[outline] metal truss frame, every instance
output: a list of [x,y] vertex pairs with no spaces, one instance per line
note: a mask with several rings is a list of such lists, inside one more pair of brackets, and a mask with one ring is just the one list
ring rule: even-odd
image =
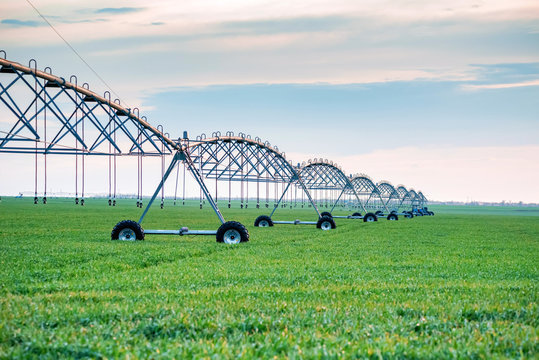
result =
[[356,219],[363,219],[363,216],[355,216],[351,215],[347,216],[336,216],[332,214],[342,197],[344,195],[348,194],[355,198],[358,204],[362,205],[362,204],[349,178],[338,165],[326,159],[313,159],[303,163],[300,171],[300,175],[308,190],[335,190],[340,193],[331,205],[329,212],[321,213],[326,215],[328,214],[333,218]]
[[427,199],[424,194],[420,191],[418,193],[418,198],[419,204],[418,204],[420,208],[424,208],[427,204]]
[[408,192],[408,196],[411,208],[412,208],[412,211],[416,210],[418,207],[419,200],[417,192],[413,189],[410,189]]
[[268,142],[262,143],[258,137],[254,141],[244,133],[234,137],[230,131],[228,136],[221,136],[217,134],[211,138],[199,137],[194,141],[189,141],[187,145],[193,161],[205,178],[221,180],[258,182],[262,181],[271,182],[283,182],[288,183],[297,177],[295,170],[278,150],[272,147]]
[[400,210],[404,205],[404,201],[407,196],[408,192],[408,191],[404,185],[397,185],[397,187],[396,189],[399,195],[399,203],[397,207],[397,210],[400,211]]
[[384,203],[385,208],[389,211],[396,211],[399,209],[392,205],[398,205],[400,198],[399,194],[392,184],[387,181],[381,181],[376,185],[379,191],[380,191],[380,195]]
[[[225,136],[221,136],[220,132],[214,132],[211,138],[201,135],[194,141],[189,141],[187,147],[195,165],[201,174],[206,178],[225,181],[241,181],[261,183],[280,183],[287,184],[269,216],[271,218],[281,203],[288,190],[294,184],[304,192],[309,202],[320,218],[320,212],[297,169],[286,160],[284,153],[279,152],[278,147],[271,147],[270,143],[261,141],[258,137],[253,140],[250,136],[241,133],[236,136],[231,132],[227,132]],[[275,224],[317,224],[317,222],[297,221],[274,221]]]
[[372,180],[369,176],[362,174],[352,176],[351,180],[350,180],[354,187],[355,191],[358,196],[369,196],[365,202],[359,202],[364,211],[367,212],[367,208],[371,206],[376,206],[373,204],[368,204],[372,201],[379,201],[383,208],[389,213],[389,210],[384,202],[380,191]]
[[[179,143],[181,149],[176,153],[162,179],[155,191],[139,221],[141,223],[165,182],[179,161],[183,161],[195,178],[210,205],[223,225],[225,220],[203,179],[214,179],[218,181],[239,181],[254,182],[287,183],[286,188],[274,208],[270,216],[274,214],[285,194],[292,184],[297,184],[302,188],[315,211],[319,214],[317,207],[297,171],[286,159],[284,154],[267,142],[263,142],[258,138],[253,139],[249,136],[241,133],[236,136],[230,131],[225,136],[221,136],[220,132],[215,132],[210,139],[203,135],[199,136],[194,140],[189,140],[186,133]],[[145,230],[149,234],[168,234],[185,235],[214,234],[218,231],[190,231],[186,227],[179,230]],[[307,222],[312,225],[318,222]],[[274,222],[278,223],[291,223],[289,222]]]
[[421,199],[416,191],[412,189],[408,190],[402,185],[399,185],[397,189],[400,196],[400,203],[398,207],[400,210],[402,207],[409,208],[413,213],[417,209]]
[[[15,117],[14,125],[7,131],[3,132],[0,141],[0,152],[9,153],[51,155],[64,155],[155,156],[174,154],[173,158],[137,224],[142,232],[141,223],[169,175],[179,161],[184,161],[222,224],[226,222],[214,201],[204,182],[203,173],[199,171],[191,158],[189,140],[174,141],[164,133],[160,125],[156,128],[150,125],[144,117],[140,117],[138,109],[131,109],[121,106],[119,100],[111,101],[110,93],[100,96],[89,90],[88,85],[78,86],[76,77],[72,76],[69,82],[63,78],[52,75],[50,68],[46,71],[37,70],[37,63],[32,59],[27,67],[0,57],[0,100]],[[191,230],[183,228],[179,230],[145,230],[146,234],[212,235],[218,232],[211,230]],[[47,139],[47,131],[55,128],[55,132]],[[21,100],[20,92],[27,92]]]
[[[0,58],[0,100],[15,117],[16,121],[11,128],[0,135],[0,152],[9,153],[83,155],[141,155],[145,156],[171,154],[174,150],[178,150],[176,143],[146,121],[144,117],[140,117],[138,109],[129,109],[120,105],[119,100],[112,101],[108,91],[102,97],[89,90],[88,85],[78,86],[76,76],[71,76],[70,82],[49,72],[37,70],[35,60],[30,60],[30,67]],[[19,96],[24,92],[26,96]]]
[[[286,186],[268,218],[272,224],[305,225],[316,225],[319,227],[322,216],[318,207],[309,190],[318,189],[326,189],[331,190],[340,189],[346,185],[347,179],[345,174],[332,163],[325,161],[315,159],[309,160],[307,164],[304,164],[295,168],[289,164],[294,173],[294,177],[290,178]],[[305,194],[307,198],[317,215],[317,221],[303,221],[298,219],[294,220],[273,220],[272,218],[282,201],[288,191],[293,184],[299,187]],[[328,231],[330,228],[320,227]],[[334,205],[339,201],[337,200]]]
[[[208,139],[204,134],[191,141],[185,131],[183,138],[173,141],[161,126],[153,127],[137,108],[130,109],[121,105],[119,100],[112,101],[110,91],[101,96],[89,90],[88,84],[78,85],[77,76],[71,76],[69,80],[53,75],[51,69],[37,70],[37,62],[32,59],[27,66],[5,59],[5,52],[0,51],[4,56],[0,61],[0,101],[16,119],[7,131],[0,131],[0,153],[34,154],[41,155],[110,156],[161,156],[164,169],[164,155],[173,155],[171,162],[138,221],[139,227],[175,166],[183,163],[193,176],[221,223],[226,223],[204,180],[276,183],[287,184],[269,216],[270,221],[292,184],[302,189],[320,220],[322,216],[309,191],[316,190],[340,191],[331,208],[330,216],[343,195],[349,195],[357,200],[357,204],[366,212],[371,202],[378,202],[388,213],[390,202],[398,200],[397,210],[406,205],[411,207],[413,211],[425,206],[427,200],[423,194],[400,186],[396,189],[386,181],[377,185],[366,175],[347,176],[335,163],[326,160],[315,159],[296,167],[292,166],[279,149],[268,143],[241,133],[236,136],[230,131],[224,137],[217,131]],[[192,230],[182,228],[178,230],[145,230],[147,234],[203,235],[217,234],[212,230]],[[274,223],[293,224],[319,224],[315,222],[296,221],[274,221]],[[359,196],[369,196],[364,203]],[[342,218],[363,218],[350,216]]]
[[[315,159],[307,162],[298,167],[296,180],[298,184],[306,194],[313,208],[316,212],[319,220],[322,216],[317,204],[312,198],[311,190],[341,190],[340,195],[333,205],[331,211],[335,207],[344,192],[343,189],[348,186],[348,179],[337,166],[331,162]],[[275,224],[288,224],[299,225],[303,224],[310,225],[317,225],[319,221],[302,221],[297,219],[293,221],[271,221]],[[289,183],[283,192],[278,202],[269,216],[271,218],[274,214],[289,188],[292,183]]]

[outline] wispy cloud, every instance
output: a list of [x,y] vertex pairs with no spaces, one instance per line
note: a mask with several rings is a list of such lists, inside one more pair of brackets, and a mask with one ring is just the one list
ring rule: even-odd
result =
[[102,8],[95,10],[96,15],[97,14],[120,14],[133,13],[138,12],[144,10],[144,8],[126,7],[121,7],[119,8]]
[[4,19],[0,21],[1,24],[3,24],[14,27],[37,27],[45,25],[45,23],[40,21],[27,20],[9,19]]
[[489,84],[485,84],[475,85],[467,84],[461,85],[461,89],[468,91],[474,91],[486,89],[502,89],[515,88],[533,86],[539,86],[539,79],[536,80],[524,81],[523,82],[513,83]]
[[246,21],[237,21],[225,22],[219,25],[217,29],[220,33],[245,34],[265,34],[288,33],[320,32],[333,31],[340,29],[347,28],[354,24],[359,22],[357,18],[342,16],[335,16],[299,17],[295,17],[272,19],[261,19]]
[[484,64],[471,64],[475,69],[478,81],[484,81],[492,83],[517,83],[528,80],[539,78],[539,62],[522,62],[518,63],[506,63]]
[[72,24],[97,23],[95,22],[107,22],[110,20],[103,18],[94,18],[90,19],[86,18],[78,19],[74,17],[70,16],[67,16],[49,15],[48,14],[44,16],[49,20],[53,20],[53,23]]

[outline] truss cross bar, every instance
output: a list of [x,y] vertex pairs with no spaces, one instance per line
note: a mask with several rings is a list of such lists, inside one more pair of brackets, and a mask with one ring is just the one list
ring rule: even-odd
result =
[[[224,146],[224,143],[216,143],[216,149],[210,152],[211,144],[203,150],[211,156],[208,159],[202,166],[203,169],[206,164],[210,164],[211,158],[215,159],[215,163],[213,167],[207,172],[207,176],[210,176],[213,171],[217,179],[221,179],[224,175],[224,174],[228,173],[231,178],[230,173],[232,170],[231,166],[232,164],[231,160],[235,161],[235,157],[232,154],[230,147]],[[218,168],[221,163],[225,166],[218,175]],[[219,152],[223,155],[219,157]]]
[[[256,160],[255,165],[252,165],[251,170],[247,173],[249,174],[254,171],[256,171],[256,178],[258,181],[263,174],[265,170],[269,172],[268,168],[265,163],[261,160],[260,156],[263,149],[258,146],[255,148],[248,148],[251,153],[250,158],[255,158]],[[258,170],[258,166],[262,165],[262,171]]]
[[[242,171],[243,167],[237,160],[236,157],[232,157],[233,162],[237,164],[237,169],[232,173],[231,178],[234,178],[236,174],[237,174]],[[238,155],[242,155],[242,151],[237,142],[236,143],[232,143],[232,145],[233,149],[230,150],[236,150],[238,151]]]
[[[89,111],[86,111],[81,107],[83,114],[79,122],[82,122],[83,119],[88,119],[95,127],[99,132],[98,138],[103,134],[109,142],[111,142],[120,154],[122,152],[111,137],[107,134],[107,130],[99,120],[97,116],[94,112],[98,105],[93,106],[95,107],[90,108],[84,101],[81,105],[84,103],[84,107]],[[97,139],[93,143],[89,148],[87,145],[84,146],[87,151],[90,152],[94,151],[97,147],[96,143]],[[130,136],[129,131],[124,131],[129,138]],[[131,140],[134,141],[134,139]]]
[[10,82],[6,87],[2,86],[2,91],[0,91],[0,97],[10,89],[21,77],[22,76],[18,73],[17,72],[17,77]]
[[[200,144],[195,147],[198,151],[198,154],[193,157],[193,162],[199,162],[202,169],[204,169],[207,165],[212,164],[216,166],[209,170],[208,174],[221,163],[229,156],[228,149],[221,143],[213,142],[211,143]],[[208,158],[203,163],[202,160],[205,154],[208,154]],[[219,157],[219,152],[223,152],[223,156]],[[215,145],[215,149],[211,149],[213,145]],[[215,159],[215,163],[211,161]]]
[[[47,148],[47,152],[51,150],[54,145],[69,133],[71,133],[79,143],[84,144],[82,139],[76,131],[75,126],[79,124],[75,120],[75,124],[71,125],[70,121],[72,120],[78,110],[76,108],[75,110],[66,120],[66,121],[50,142],[50,144]],[[68,129],[63,134],[62,133],[63,129]],[[60,113],[62,111],[58,109]],[[64,117],[63,113],[62,114]]]
[[[193,148],[192,151],[198,151],[198,155],[193,156],[193,161],[199,163],[202,170],[206,175],[206,177],[210,177],[213,171],[216,178],[220,179],[223,173],[229,171],[229,166],[225,162],[230,156],[226,149],[221,145],[223,144],[216,143],[212,144],[200,144]],[[225,167],[218,176],[219,165],[225,165]],[[203,162],[201,158],[207,153],[209,158]],[[206,170],[206,165],[214,165],[208,170]],[[210,151],[212,145],[216,146],[215,150]]]
[[[72,134],[80,143],[84,143],[81,138],[70,123],[70,121],[78,110],[78,106],[68,119],[63,112],[58,106],[55,101],[62,93],[66,94],[74,103],[76,103],[69,93],[63,87],[53,98],[48,94],[44,86],[42,86],[45,96],[44,100],[45,106],[51,110],[51,111],[56,117],[63,125],[54,138],[55,139],[57,138],[64,128],[67,128],[68,132]],[[57,109],[58,114],[51,107],[51,103]],[[54,145],[54,141],[51,141],[49,148]],[[50,99],[48,102],[46,98],[47,93]],[[59,113],[61,117],[58,115]]]
[[[0,100],[18,117],[18,121],[13,128],[15,128],[21,120],[27,128],[35,135],[38,140],[39,136],[37,132],[31,125],[31,121],[36,115],[30,119],[26,119],[25,115],[26,111],[23,113],[19,106],[16,103],[9,93],[6,92],[7,97],[11,102],[13,106],[12,106],[0,95]],[[17,135],[22,129],[22,127],[13,134],[13,135]],[[32,107],[32,103],[28,108],[28,109]],[[36,101],[34,98],[33,102]],[[0,86],[4,87],[1,84]]]
[[[261,174],[258,170],[259,158],[258,153],[259,155],[259,148],[254,148],[251,146],[246,146],[246,150],[245,159],[251,166],[251,167],[243,177],[247,179],[249,175],[250,174],[256,171],[256,177],[258,178]],[[253,159],[257,160],[253,163]],[[281,169],[283,168],[280,165]]]
[[[38,134],[25,117],[24,115],[18,115],[16,110],[20,111],[16,106],[15,110],[10,104],[8,104],[4,98],[0,97],[0,99],[8,108],[10,110],[18,117],[17,121],[10,131],[8,132],[7,136],[4,140],[0,145],[1,148],[3,145],[15,137],[16,137],[19,132],[26,127],[36,136],[36,141],[40,138]],[[13,132],[18,125],[22,120],[23,124],[17,131]]]
[[[210,142],[206,144],[198,144],[193,148],[200,148],[202,151],[193,158],[198,160],[198,156],[204,158],[201,167],[206,177],[215,177],[219,179],[226,177],[231,180],[237,178],[241,172],[241,180],[259,179],[266,172],[270,175],[273,181],[277,181],[280,177],[283,181],[288,182],[291,178],[289,169],[277,160],[275,156],[270,156],[269,152],[264,148],[257,145],[250,145],[246,142],[234,142],[232,139],[222,143]],[[242,156],[244,160],[243,164],[236,160]]]
[[[38,81],[37,82],[37,77],[33,76],[37,84],[39,84],[40,89],[39,93],[22,75],[18,74],[18,78],[36,95],[32,103],[28,106],[27,110],[36,102],[38,97],[43,103],[43,107],[42,105],[35,115],[28,119],[29,123],[47,108],[62,122],[62,121],[51,107],[50,103],[54,104],[57,109],[57,105],[53,101],[60,95],[61,91],[53,97],[49,96],[50,101],[47,101],[46,96],[48,94],[45,87]],[[16,103],[8,93],[6,93],[12,102],[17,108],[20,114],[19,119],[24,119],[24,114],[19,108]],[[15,133],[16,135],[20,130]]]
[[[51,141],[51,147],[56,143],[63,139],[69,132],[67,131],[63,132],[63,130],[68,126],[64,125],[63,125]],[[69,117],[68,119],[68,123],[69,125],[71,121],[76,114],[79,109],[78,105],[73,112]],[[76,136],[75,137],[79,143],[80,141],[81,143],[82,138],[81,140],[77,132],[75,131]],[[76,119],[74,125],[70,125],[71,128],[75,128],[79,123]]]
[[[243,145],[244,151],[241,152],[243,155],[244,162],[242,168],[244,171],[245,167],[248,171],[244,174],[242,174],[242,179],[248,179],[249,174],[255,170],[256,170],[258,174],[258,170],[256,169],[256,165],[251,160],[256,157],[251,146],[249,146]],[[249,170],[249,163],[251,167]]]
[[[147,129],[139,123],[130,117],[129,117],[132,123],[139,128],[140,128],[141,134],[145,134],[144,135],[148,141],[152,144],[159,154],[163,154],[161,151],[161,150],[157,144],[153,141],[151,136],[148,135],[148,129]],[[160,139],[162,139],[161,136]]]
[[[32,127],[31,122],[32,119],[26,119],[27,112],[31,109],[33,105],[37,103],[37,96],[34,97],[24,112],[20,110],[16,103],[7,91],[6,89],[5,93],[13,105],[19,111],[18,115],[14,110],[2,97],[3,91],[0,94],[0,98],[5,105],[18,117],[18,120],[9,132],[11,134],[18,124],[22,121],[27,128],[35,135],[38,140],[39,136],[36,130]],[[13,137],[18,134],[23,127],[20,128],[14,135]],[[0,87],[4,89],[4,87],[0,82]],[[31,90],[35,92],[34,88]],[[14,82],[17,80],[16,78]]]
[[[125,124],[130,120],[129,118],[122,122],[116,114],[108,112],[111,109],[105,109],[103,105],[100,103],[101,108],[106,112],[109,117],[109,121],[107,123],[103,128],[103,131],[99,135],[91,146],[91,150],[95,149],[105,141],[107,140],[116,148],[118,152],[122,152],[121,151],[114,140],[113,141],[113,136],[117,131],[119,129],[123,130],[126,135],[130,134],[127,128],[125,128]],[[112,129],[109,133],[107,130],[112,123],[116,124],[116,127],[112,127]],[[141,146],[138,147],[142,150],[141,145],[143,144],[138,141],[135,142]],[[103,135],[103,140],[99,141],[102,135]]]
[[[229,172],[229,178],[233,178],[238,172],[241,168],[241,164],[236,160],[236,156],[232,156],[232,151],[237,150],[237,146],[231,142],[229,147],[224,146],[221,144],[216,145],[220,147],[225,152],[221,160],[229,159],[230,161],[229,165],[224,169]],[[214,152],[210,153],[211,146],[211,142],[207,147],[201,149],[206,153],[210,154],[211,157],[208,160],[212,157],[219,163],[219,158],[217,158]],[[233,170],[231,166],[232,162],[237,165],[237,170]],[[205,162],[206,163],[200,165],[202,169],[207,162]],[[202,152],[199,156],[201,157],[203,154]],[[230,174],[231,171],[234,171],[234,173]],[[214,167],[218,166],[217,163]],[[219,148],[215,150],[219,151]],[[231,148],[234,147],[234,149]],[[241,152],[241,150],[238,151]],[[211,168],[210,171],[211,174]]]
[[[335,175],[337,175],[327,167],[325,166],[317,166],[316,168],[312,167],[317,176],[314,179],[315,186],[320,186],[320,187],[324,184],[328,185],[329,186],[336,187],[337,183],[336,182],[337,179]],[[330,174],[330,172],[332,173],[334,174]]]
[[[106,110],[100,102],[92,107],[89,107],[85,101],[84,105],[89,112],[83,110],[84,116],[90,120],[99,131],[101,135],[101,133],[107,133],[107,129],[101,123],[94,112],[98,107],[106,111]],[[127,128],[126,128],[125,124],[130,120],[128,118],[124,121],[117,122],[118,126],[129,139],[132,143],[134,147],[138,148],[141,153],[143,153],[142,147]],[[97,146],[94,141],[94,143],[87,151],[93,151]],[[120,149],[116,149],[121,153],[122,153]],[[109,139],[110,139],[110,136],[105,136]]]
[[[272,159],[268,158],[268,152],[263,150],[262,154],[268,163],[268,167],[270,164],[271,166],[275,171],[275,173],[268,171],[268,174],[272,177],[274,181],[278,181],[276,175],[281,173],[280,172],[279,170],[283,170],[282,166],[276,167],[274,164],[276,161],[274,156]],[[283,175],[281,175],[281,179],[286,182],[291,181],[292,181],[293,177],[294,176],[290,176],[290,179],[285,179]]]

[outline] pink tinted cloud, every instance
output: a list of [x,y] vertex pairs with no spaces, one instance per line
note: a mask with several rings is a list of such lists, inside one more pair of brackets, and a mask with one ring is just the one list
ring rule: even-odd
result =
[[[539,202],[539,161],[539,145],[526,145],[526,146],[422,148],[414,146],[403,148],[379,150],[359,155],[330,157],[326,154],[320,154],[341,165],[348,174],[359,172],[369,174],[376,182],[384,179],[423,191],[427,197],[436,200],[458,200],[465,201],[471,199],[479,201],[512,201]],[[301,161],[316,156],[308,154],[289,154],[289,158]]]

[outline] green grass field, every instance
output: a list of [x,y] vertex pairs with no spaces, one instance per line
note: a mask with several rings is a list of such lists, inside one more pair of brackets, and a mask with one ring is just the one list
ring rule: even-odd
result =
[[[131,201],[122,201],[116,209],[107,207],[104,200],[89,200],[86,207],[75,206],[71,200],[52,199],[48,205],[33,205],[30,199],[3,198],[0,204],[0,357],[86,358],[172,358],[185,357],[208,358],[238,357],[247,358],[538,358],[539,350],[538,282],[539,278],[539,209],[508,209],[433,207],[437,216],[372,223],[336,219],[338,229],[326,233],[311,226],[280,225],[273,228],[253,228],[253,220],[267,210],[224,209],[226,220],[237,220],[248,226],[251,242],[232,246],[217,244],[214,236],[147,236],[146,241],[130,243],[110,241],[110,230],[120,219],[138,219],[141,212]],[[216,229],[219,223],[209,208],[166,206],[164,210],[154,207],[143,224],[146,228],[176,229],[181,225],[196,229]],[[278,219],[313,220],[312,210],[278,210]]]

